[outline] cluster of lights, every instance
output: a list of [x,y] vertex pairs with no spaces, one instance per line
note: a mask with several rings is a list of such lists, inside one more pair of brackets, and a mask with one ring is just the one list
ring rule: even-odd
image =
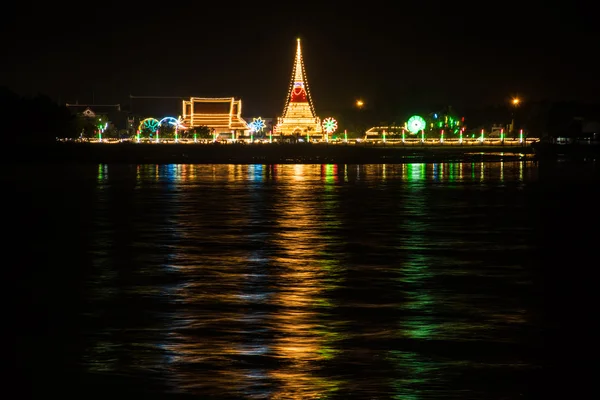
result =
[[102,122],[102,119],[99,119],[98,132],[98,138],[99,142],[102,142],[102,133],[104,133],[108,127],[108,123],[107,121],[104,125],[100,122]]
[[[297,48],[294,66],[292,73],[291,83],[289,88],[283,113],[284,117],[286,115],[289,106],[290,100],[294,91],[296,83],[302,83],[302,87],[305,92],[306,90],[307,99],[313,118],[316,114],[312,101],[312,99],[306,77],[305,69],[303,61],[300,40],[298,37],[297,42]],[[301,73],[301,81],[296,79],[297,74],[299,69]]]
[[277,129],[280,134],[285,134],[289,132],[307,131],[307,139],[309,139],[311,133],[320,133],[322,130],[322,125],[320,120],[316,115],[311,96],[307,80],[301,49],[300,39],[297,39],[297,47],[295,61],[292,73],[292,77],[282,117],[278,118],[278,125]]
[[422,117],[417,115],[413,115],[408,119],[407,124],[407,128],[412,134],[416,134],[419,132],[424,130],[426,126],[426,122]]
[[327,134],[331,134],[334,132],[338,129],[338,125],[337,121],[333,118],[329,117],[324,120],[322,124],[323,128],[323,129]]
[[171,117],[165,117],[164,119],[158,120],[154,118],[148,118],[141,120],[138,126],[136,137],[137,142],[139,142],[142,132],[148,132],[151,134],[156,134],[156,141],[159,142],[159,133],[162,126],[170,126],[174,128],[175,132],[175,141],[178,142],[178,131],[181,129],[188,129],[184,125],[181,117],[177,118]]
[[260,116],[259,118],[254,118],[252,122],[248,124],[249,128],[250,128],[251,132],[261,132],[265,127],[265,123]]

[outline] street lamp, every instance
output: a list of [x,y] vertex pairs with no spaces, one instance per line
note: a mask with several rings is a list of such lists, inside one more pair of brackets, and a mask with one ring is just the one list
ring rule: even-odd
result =
[[512,118],[510,130],[511,133],[514,133],[514,128],[515,118],[514,116],[515,112],[515,108],[518,107],[521,101],[518,97],[514,97],[511,102],[513,107],[511,114]]
[[358,135],[362,129],[362,122],[363,118],[362,114],[362,110],[365,104],[363,100],[359,99],[358,98],[355,102],[355,107],[359,110],[357,114],[358,125],[355,125],[356,130]]

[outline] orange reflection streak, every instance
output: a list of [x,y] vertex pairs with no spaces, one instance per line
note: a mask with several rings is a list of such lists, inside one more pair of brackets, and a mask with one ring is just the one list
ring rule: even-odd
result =
[[[327,345],[335,337],[333,333],[323,331],[323,311],[328,306],[321,293],[327,290],[327,278],[332,272],[325,269],[322,255],[330,238],[320,236],[320,214],[328,212],[324,203],[331,202],[332,194],[322,199],[315,198],[325,183],[320,180],[319,166],[278,166],[277,206],[273,210],[274,221],[279,227],[273,236],[256,236],[250,228],[253,221],[264,219],[259,202],[261,183],[268,180],[268,171],[261,177],[256,166],[223,166],[198,167],[196,179],[181,186],[178,195],[178,228],[181,239],[168,268],[179,274],[185,283],[176,288],[173,298],[176,304],[176,315],[171,316],[170,336],[161,346],[168,354],[171,381],[177,384],[179,390],[210,396],[232,395],[244,398],[251,393],[263,398],[324,398],[339,385],[333,380],[318,377],[321,364],[336,352]],[[217,204],[197,200],[198,186],[215,187],[214,179],[232,205],[222,204],[223,197],[211,196]],[[252,240],[258,240],[274,249],[272,253],[262,253],[239,245]],[[270,365],[273,359],[281,360],[281,367],[260,367],[264,360]],[[198,204],[210,211],[210,218],[198,211]],[[196,251],[195,243],[203,243],[203,252]],[[271,311],[256,311],[266,307]],[[227,249],[226,255],[219,249]]]
[[273,238],[273,243],[279,250],[279,255],[273,259],[278,285],[280,289],[272,301],[281,310],[273,316],[273,326],[277,328],[277,334],[272,347],[276,358],[287,361],[281,367],[269,371],[269,375],[278,382],[278,390],[270,396],[274,399],[292,399],[323,398],[336,389],[339,383],[318,377],[319,363],[327,358],[326,337],[319,331],[323,325],[316,305],[326,288],[325,281],[326,273],[320,265],[319,252],[324,250],[324,239],[318,234],[320,226],[318,215],[323,204],[316,199],[311,199],[306,195],[315,191],[310,188],[316,183],[312,179],[321,176],[321,165],[296,165],[294,166],[280,166],[281,186],[284,190],[276,221],[280,227]]

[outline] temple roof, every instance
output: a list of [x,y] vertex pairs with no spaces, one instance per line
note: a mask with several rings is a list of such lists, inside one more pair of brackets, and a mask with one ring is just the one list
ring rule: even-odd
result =
[[[203,125],[214,128],[223,128],[239,130],[245,130],[249,129],[248,124],[241,117],[241,111],[242,105],[241,100],[237,100],[233,97],[227,98],[203,98],[193,97],[188,101],[183,101],[184,113],[184,123],[190,124],[193,120],[193,126],[199,126]],[[193,105],[193,114],[189,114],[188,108]]]

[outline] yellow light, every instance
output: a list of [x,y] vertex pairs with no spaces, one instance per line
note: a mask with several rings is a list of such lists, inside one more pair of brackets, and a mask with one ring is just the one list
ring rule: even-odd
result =
[[512,104],[514,105],[518,105],[520,103],[520,99],[518,98],[513,98],[512,100]]
[[357,100],[356,102],[356,106],[360,108],[361,107],[363,107],[364,103],[362,100]]

